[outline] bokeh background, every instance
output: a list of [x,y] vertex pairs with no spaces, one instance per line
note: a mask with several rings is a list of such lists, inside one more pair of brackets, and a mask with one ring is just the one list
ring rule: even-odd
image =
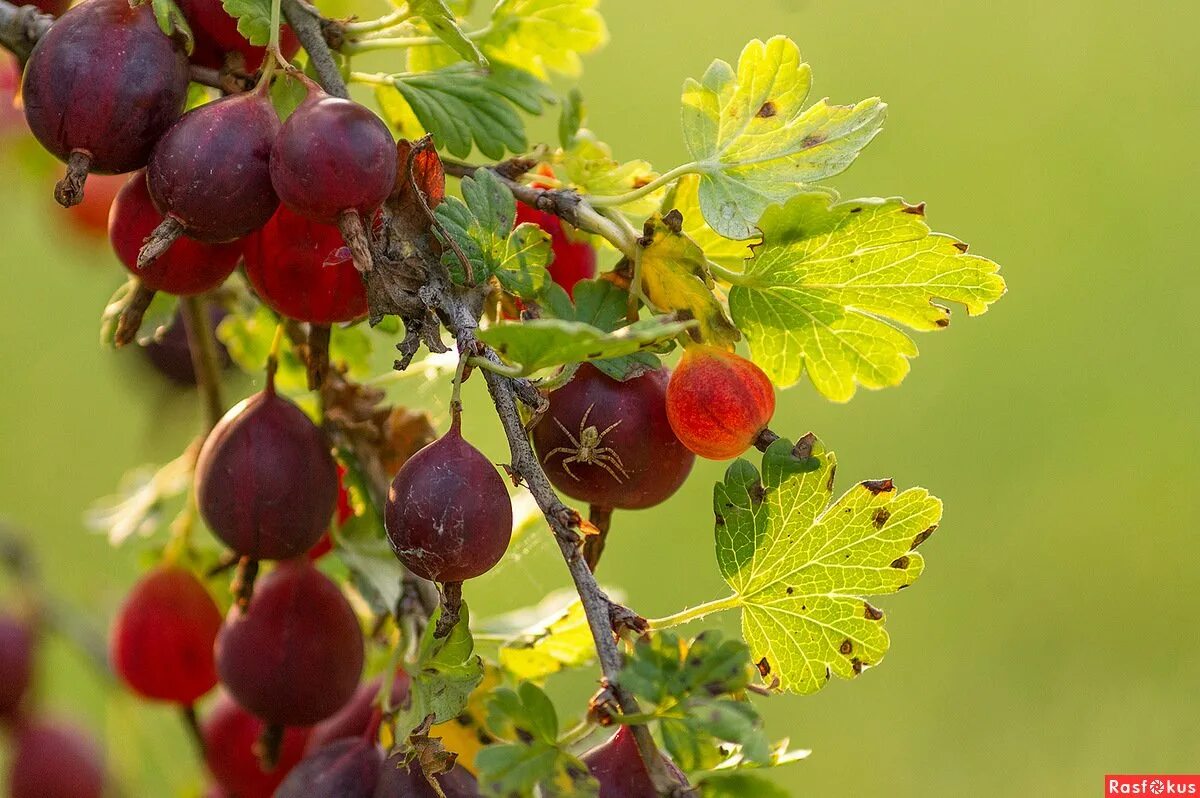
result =
[[[664,169],[685,159],[679,128],[679,86],[718,56],[734,62],[746,40],[785,32],[796,40],[815,71],[815,94],[844,103],[877,93],[891,104],[885,131],[836,185],[848,196],[895,195],[928,203],[928,221],[1002,264],[1011,293],[982,318],[959,316],[946,333],[918,336],[921,354],[903,385],[832,406],[804,383],[782,395],[775,428],[791,437],[813,429],[839,454],[841,489],[862,478],[893,476],[900,486],[925,485],[947,502],[944,524],[925,550],[928,567],[917,588],[883,600],[894,645],[884,663],[852,683],[835,681],[818,695],[762,701],[772,731],[814,754],[777,775],[797,796],[1099,795],[1104,773],[1200,771],[1196,702],[1200,684],[1197,410],[1200,346],[1197,200],[1200,74],[1194,67],[1199,7],[1177,2],[922,2],[802,0],[606,0],[611,45],[588,60],[583,85],[594,129],[624,157],[642,156]],[[72,233],[30,148],[6,143],[0,160],[0,514],[26,529],[55,593],[78,609],[79,619],[100,630],[140,567],[140,545],[115,550],[81,524],[82,513],[132,466],[166,462],[188,441],[196,420],[192,397],[168,391],[123,354],[98,348],[98,313],[123,276],[106,246]],[[600,575],[647,615],[661,615],[724,593],[714,560],[709,495],[723,466],[706,462],[678,496],[654,510],[619,515]],[[192,752],[172,712],[141,706],[106,685],[71,648],[52,642],[42,662],[41,702],[94,728],[130,796],[194,794],[199,782]],[[538,536],[468,594],[477,615],[529,604],[566,581],[557,553]],[[477,412],[470,431],[494,460],[505,457],[500,434],[486,412]],[[565,679],[554,688],[568,698],[587,694],[587,681]]]

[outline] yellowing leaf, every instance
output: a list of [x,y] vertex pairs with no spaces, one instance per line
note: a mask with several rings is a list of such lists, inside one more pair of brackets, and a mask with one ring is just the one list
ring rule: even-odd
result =
[[679,211],[683,217],[682,232],[699,245],[708,259],[720,265],[740,271],[753,253],[752,247],[756,240],[736,240],[724,237],[715,231],[705,220],[699,204],[700,176],[692,174],[680,178],[668,202],[669,207]]
[[595,647],[581,602],[575,601],[566,608],[525,631],[521,636],[499,649],[499,664],[518,681],[542,681],[548,676],[565,668],[581,666],[595,658]]
[[810,433],[794,447],[785,440],[776,441],[762,457],[762,473],[746,460],[735,461],[715,488],[716,544],[721,571],[742,609],[743,636],[768,680],[778,678],[781,690],[811,694],[825,685],[832,673],[847,679],[880,662],[890,644],[881,612],[862,597],[895,592],[914,583],[924,568],[923,556],[913,550],[933,532],[941,516],[942,503],[919,487],[898,493],[890,480],[862,482],[831,503],[836,459]]
[[962,303],[970,315],[981,314],[1006,291],[994,262],[966,253],[967,245],[949,236],[932,233],[924,219],[923,206],[911,206],[899,199],[859,199],[831,205],[822,194],[805,194],[770,210],[762,217],[763,242],[745,269],[745,282],[730,291],[730,312],[749,340],[752,357],[780,387],[792,385],[806,369],[815,387],[830,400],[845,401],[854,395],[856,383],[873,389],[899,384],[918,350],[907,334],[889,322],[928,332],[948,326],[951,310],[932,301],[937,298]]
[[697,321],[699,340],[712,345],[730,347],[740,338],[740,334],[727,317],[723,308],[712,291],[713,281],[708,269],[704,253],[697,244],[681,232],[678,213],[664,217],[657,214],[646,223],[646,235],[650,240],[641,254],[641,287],[646,296],[660,309],[686,312]]
[[764,43],[756,39],[748,44],[739,58],[737,70],[722,60],[714,61],[700,82],[689,78],[683,89],[683,126],[686,144],[700,171],[699,202],[707,222],[720,234],[735,239],[750,238],[763,211],[772,204],[783,202],[812,183],[842,172],[882,127],[887,106],[876,97],[851,106],[828,105],[823,99],[804,109],[811,85],[811,69],[802,60],[797,45],[780,35]]
[[[562,182],[569,187],[593,196],[616,196],[626,194],[651,182],[658,176],[648,161],[638,159],[622,163],[614,159],[609,145],[597,139],[589,130],[584,129],[576,132],[570,147],[560,152],[558,157]],[[622,210],[635,215],[649,214],[660,206],[663,191],[659,190],[623,205]]]
[[481,48],[488,57],[532,73],[543,80],[547,80],[551,71],[574,77],[579,75],[582,67],[579,55],[596,50],[607,41],[608,35],[603,19],[595,7],[599,0],[501,0],[492,11],[492,29],[480,42]]

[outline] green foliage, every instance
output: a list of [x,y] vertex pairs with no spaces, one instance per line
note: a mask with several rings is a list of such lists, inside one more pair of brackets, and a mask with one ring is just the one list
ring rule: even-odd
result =
[[951,310],[933,302],[936,297],[964,304],[970,315],[979,315],[1004,294],[1005,286],[994,262],[967,253],[967,246],[952,237],[932,233],[925,221],[923,206],[911,206],[898,199],[851,200],[833,205],[821,194],[802,194],[782,206],[773,207],[762,217],[763,242],[745,268],[745,278],[730,291],[730,309],[737,324],[750,341],[752,356],[778,386],[795,384],[805,367],[816,389],[835,402],[851,399],[857,382],[873,389],[898,384],[908,372],[908,358],[918,354],[913,341],[888,321],[927,331],[947,327]]
[[168,516],[167,509],[191,487],[194,468],[194,453],[189,451],[160,467],[149,465],[133,469],[123,476],[115,495],[97,500],[84,514],[84,523],[90,530],[105,534],[110,544],[118,546],[135,537],[150,537],[158,531]]
[[[627,325],[629,293],[607,280],[582,280],[573,287],[574,303],[562,288],[554,284],[548,285],[542,297],[544,314],[561,320],[579,322],[605,332],[612,332]],[[658,356],[650,351],[640,351],[629,355],[591,360],[591,363],[610,377],[622,381],[636,377],[661,365]]]
[[726,238],[718,233],[706,222],[699,203],[699,187],[701,178],[693,173],[679,179],[665,203],[665,208],[679,211],[683,218],[682,233],[696,243],[709,261],[733,270],[741,270],[746,260],[752,257],[754,240]]
[[350,571],[351,584],[376,614],[385,615],[394,611],[402,594],[402,580],[395,556],[385,534],[383,519],[379,508],[371,501],[362,475],[350,452],[338,451],[339,458],[346,470],[341,479],[351,499],[352,515],[336,529],[334,536],[337,556]]
[[178,7],[174,0],[150,0],[151,6],[157,22],[164,34],[182,41],[186,52],[190,55],[194,48],[194,36],[186,19]]
[[440,230],[438,236],[444,244],[442,260],[457,283],[482,283],[494,275],[505,290],[519,297],[531,299],[538,295],[548,280],[546,266],[552,256],[550,234],[533,223],[524,223],[513,229],[516,211],[515,201],[511,192],[492,171],[484,169],[462,180],[463,201],[449,196],[436,209],[435,214],[442,227],[457,244],[473,270],[470,281],[458,254]]
[[539,115],[553,96],[545,85],[535,77],[521,70],[496,66],[484,72],[468,64],[456,64],[431,72],[396,74],[388,84],[377,89],[377,95],[386,119],[405,135],[415,137],[412,125],[413,117],[424,130],[432,134],[439,145],[458,157],[465,157],[471,153],[473,144],[488,158],[499,159],[507,152],[522,153],[528,148],[524,125],[516,109]]
[[550,367],[587,361],[600,361],[623,357],[654,348],[688,330],[694,323],[673,321],[668,316],[641,320],[612,332],[605,332],[586,323],[551,319],[538,319],[520,322],[496,324],[479,332],[479,338],[494,347],[504,360],[514,365],[521,375],[528,375]]
[[222,0],[222,4],[226,12],[231,16],[237,19],[237,29],[250,43],[260,47],[268,44],[271,33],[271,0]]
[[558,744],[558,718],[553,704],[543,691],[532,682],[522,682],[516,691],[505,688],[495,690],[488,704],[488,726],[490,731],[505,742],[486,747],[477,757],[480,786],[485,795],[505,798],[538,794],[549,798],[598,795],[598,786],[582,762]]
[[889,644],[882,613],[862,597],[895,592],[917,581],[925,562],[915,548],[933,532],[941,516],[941,502],[919,487],[898,493],[890,480],[861,482],[833,502],[834,455],[810,434],[794,447],[784,439],[774,442],[763,456],[761,472],[745,459],[734,462],[714,491],[717,557],[722,575],[734,592],[742,611],[743,636],[768,679],[778,679],[778,688],[795,693],[814,693],[826,684],[831,674],[849,679],[881,661]]
[[811,85],[811,71],[792,40],[779,35],[765,43],[754,39],[742,52],[736,70],[723,60],[715,60],[700,81],[689,79],[683,89],[683,126],[686,144],[702,176],[699,188],[699,204],[708,223],[720,234],[734,239],[749,239],[762,212],[773,203],[783,202],[812,183],[842,172],[882,127],[887,106],[875,97],[851,106],[826,105],[824,99],[804,109]]
[[488,66],[488,61],[471,40],[466,36],[458,25],[453,11],[444,0],[413,0],[409,4],[411,11],[423,18],[433,33],[464,59],[482,67]]
[[595,646],[581,602],[576,600],[563,609],[529,627],[500,647],[498,655],[499,665],[517,682],[543,682],[548,676],[565,669],[587,665],[596,658]]
[[447,637],[439,639],[434,636],[434,631],[441,609],[434,612],[421,639],[417,661],[405,666],[411,678],[412,707],[409,716],[418,723],[429,715],[434,715],[434,724],[456,718],[467,705],[471,693],[484,677],[483,660],[474,653],[474,644],[469,625],[469,609],[464,601],[459,621]]

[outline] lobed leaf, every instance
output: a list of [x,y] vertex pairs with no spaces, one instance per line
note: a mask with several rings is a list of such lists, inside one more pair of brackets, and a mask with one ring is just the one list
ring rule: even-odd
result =
[[[574,301],[555,283],[548,283],[541,297],[544,314],[563,320],[582,322],[603,331],[613,331],[627,325],[628,292],[607,280],[581,280],[573,288]],[[622,381],[634,378],[659,367],[661,363],[655,352],[641,351],[632,354],[590,361],[593,365],[611,378]]]
[[487,59],[474,43],[466,36],[458,25],[454,11],[450,8],[444,0],[412,0],[409,5],[410,11],[424,20],[433,33],[464,59],[484,68],[489,64]]
[[859,199],[831,205],[822,194],[804,194],[769,210],[762,218],[763,241],[745,267],[745,282],[732,288],[729,300],[732,316],[749,341],[752,357],[780,387],[794,384],[805,370],[820,393],[837,402],[851,399],[858,383],[872,389],[896,385],[905,377],[918,348],[898,325],[922,331],[938,330],[950,324],[950,309],[934,302],[938,298],[964,304],[969,315],[980,315],[1006,291],[994,262],[967,253],[967,246],[953,237],[932,233],[925,221],[923,205],[911,206],[899,199]]
[[786,200],[813,183],[842,172],[881,129],[887,106],[876,97],[851,106],[828,105],[823,99],[804,109],[811,85],[811,68],[802,61],[797,44],[781,35],[766,42],[752,40],[741,53],[736,70],[724,60],[715,60],[700,81],[688,78],[683,89],[683,128],[687,148],[700,169],[699,203],[707,223],[721,235],[735,239],[749,238],[766,207]]
[[226,12],[237,20],[237,28],[240,34],[252,44],[258,46],[264,46],[268,44],[271,32],[271,0],[222,0],[222,4]]
[[493,9],[489,33],[480,40],[481,49],[493,60],[524,70],[543,80],[548,80],[551,71],[575,78],[583,71],[579,55],[595,51],[607,41],[608,35],[603,19],[596,9],[599,0],[501,0]]
[[653,348],[688,330],[694,323],[667,320],[669,316],[642,320],[613,332],[605,332],[586,323],[553,319],[539,319],[513,323],[500,323],[479,331],[479,337],[494,348],[508,362],[516,365],[523,376],[554,366],[589,361],[598,361],[630,355]]
[[439,639],[433,635],[440,608],[432,616],[422,638],[417,662],[410,672],[412,683],[413,707],[410,714],[418,720],[432,714],[436,724],[457,717],[467,705],[472,692],[483,679],[484,669],[482,659],[474,653],[474,645],[469,626],[469,609],[464,601],[459,621],[447,637]]
[[739,240],[727,238],[718,233],[706,222],[699,203],[700,176],[693,174],[683,176],[676,184],[663,207],[667,210],[673,209],[679,211],[683,218],[682,233],[696,243],[703,251],[706,258],[722,266],[739,271],[744,268],[745,262],[753,256],[753,248],[757,239]]
[[499,664],[516,682],[541,682],[549,676],[566,668],[584,666],[596,658],[595,646],[581,602],[576,600],[564,609],[524,630],[520,635],[500,647],[498,656]]
[[863,482],[833,501],[835,458],[811,433],[793,447],[786,439],[774,442],[763,455],[761,472],[744,459],[734,462],[714,491],[717,555],[722,575],[734,592],[742,611],[743,636],[768,680],[778,679],[778,688],[795,693],[813,693],[825,685],[832,674],[849,679],[881,661],[889,645],[882,614],[863,597],[894,592],[917,581],[925,562],[915,548],[935,530],[943,509],[940,501],[919,488],[898,493],[890,480]]

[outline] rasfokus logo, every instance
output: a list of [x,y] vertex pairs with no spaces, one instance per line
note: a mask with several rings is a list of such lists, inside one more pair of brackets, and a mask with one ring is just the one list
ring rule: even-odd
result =
[[1185,795],[1200,796],[1200,774],[1186,775],[1146,774],[1133,775],[1125,774],[1113,775],[1105,775],[1105,798],[1113,796],[1164,796]]

